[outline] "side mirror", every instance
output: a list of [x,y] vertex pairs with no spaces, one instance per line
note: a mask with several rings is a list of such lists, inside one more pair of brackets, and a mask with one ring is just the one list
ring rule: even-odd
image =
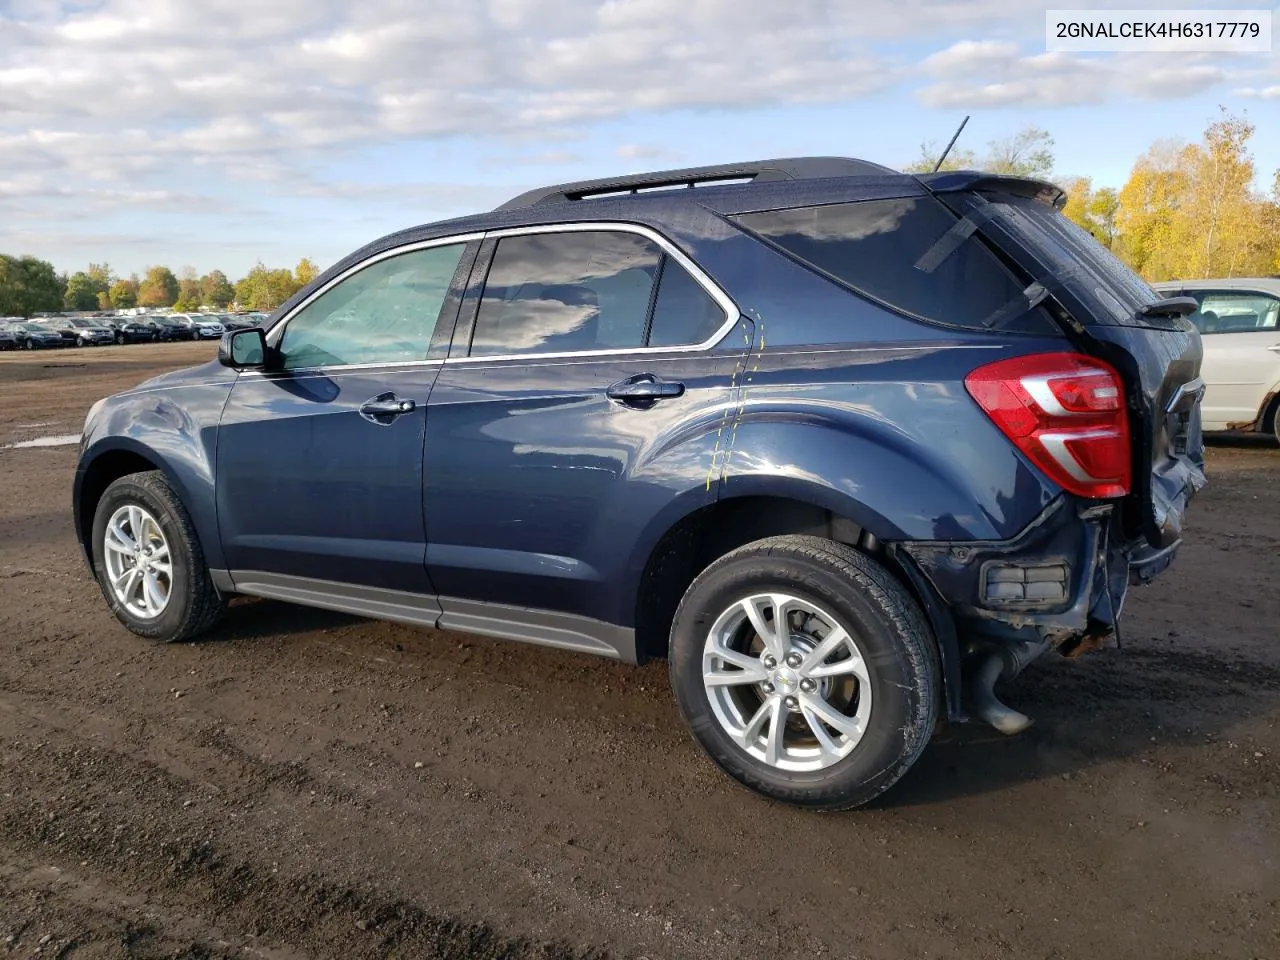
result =
[[225,332],[221,338],[218,351],[218,361],[225,366],[240,369],[262,368],[266,366],[267,350],[264,331],[258,327]]

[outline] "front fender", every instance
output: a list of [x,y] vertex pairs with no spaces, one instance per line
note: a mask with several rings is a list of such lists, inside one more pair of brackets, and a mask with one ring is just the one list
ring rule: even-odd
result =
[[86,517],[81,516],[86,486],[109,483],[117,477],[100,474],[117,454],[128,454],[145,459],[164,474],[191,516],[208,566],[217,569],[223,565],[214,498],[214,469],[218,422],[230,389],[230,380],[139,391],[110,398],[92,413],[85,426],[73,495],[77,531],[86,529]]

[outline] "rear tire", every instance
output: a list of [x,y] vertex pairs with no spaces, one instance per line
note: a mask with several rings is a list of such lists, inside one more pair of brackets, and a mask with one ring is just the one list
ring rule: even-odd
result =
[[212,626],[221,615],[226,603],[214,587],[190,515],[160,471],[147,471],[124,476],[108,486],[96,508],[92,536],[94,571],[109,607],[122,624],[139,636],[167,643],[191,639]]
[[[669,667],[673,689],[691,733],[715,763],[744,786],[773,799],[821,810],[841,810],[863,805],[896,783],[918,758],[934,732],[941,678],[935,643],[917,602],[882,566],[850,547],[817,537],[782,536],[751,543],[720,558],[697,577],[682,599],[672,625]],[[787,629],[774,632],[780,610]]]

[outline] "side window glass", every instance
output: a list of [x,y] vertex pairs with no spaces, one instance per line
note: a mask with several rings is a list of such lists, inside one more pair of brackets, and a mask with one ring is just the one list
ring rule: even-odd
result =
[[370,265],[337,284],[291,318],[278,345],[284,369],[419,360],[425,359],[440,313],[465,245],[454,244],[403,253]]
[[1199,292],[1193,294],[1200,304],[1199,308],[1190,318],[1202,333],[1250,332],[1277,328],[1280,311],[1280,300],[1264,294],[1245,292]]
[[[1006,316],[1008,307],[1022,299],[1022,285],[975,236],[968,236],[954,246],[947,239],[958,218],[933,197],[918,196],[784,209],[736,216],[735,220],[810,266],[863,293],[908,314],[946,324],[982,329]],[[1026,312],[1008,314],[1007,319],[1021,322]]]
[[641,235],[616,231],[572,231],[507,237],[498,242],[478,310],[470,350],[470,356],[571,352],[638,347],[643,345],[654,276],[662,256],[661,248]]
[[668,258],[662,270],[648,344],[652,346],[691,345],[701,343],[710,337],[724,324],[726,317],[724,310],[694,278],[673,259]]

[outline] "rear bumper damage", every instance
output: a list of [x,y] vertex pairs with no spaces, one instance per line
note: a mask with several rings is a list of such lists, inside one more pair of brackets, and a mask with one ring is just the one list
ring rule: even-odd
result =
[[1142,542],[1125,542],[1113,504],[1086,504],[1063,495],[1053,502],[1019,536],[1007,541],[962,542],[905,542],[897,545],[903,561],[915,567],[949,609],[955,628],[956,655],[968,709],[1001,731],[1015,734],[1030,724],[1030,719],[1000,703],[992,691],[996,680],[1013,678],[1032,661],[1052,649],[1071,657],[1117,644],[1117,629],[1129,585],[1149,582],[1170,566],[1181,541],[1157,550]]

